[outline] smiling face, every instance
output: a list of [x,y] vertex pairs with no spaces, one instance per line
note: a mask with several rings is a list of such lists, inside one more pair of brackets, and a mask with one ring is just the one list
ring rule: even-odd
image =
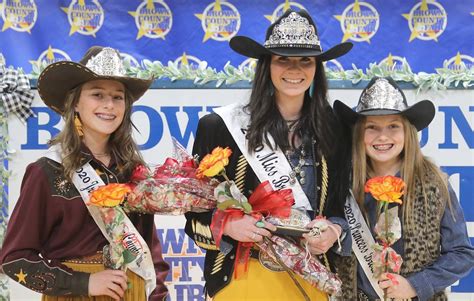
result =
[[309,89],[315,75],[316,67],[316,59],[313,57],[286,57],[273,55],[271,61],[270,69],[271,75],[271,79],[275,88],[275,94],[277,101],[282,101],[296,99],[303,100],[305,91]]
[[383,116],[367,116],[364,129],[364,141],[366,153],[370,160],[374,170],[378,170],[381,168],[387,171],[396,172],[400,169],[401,160],[400,155],[404,148],[404,137],[405,139],[403,120],[401,115],[385,115]]
[[84,136],[95,136],[93,137],[108,139],[111,134],[115,132],[122,122],[124,117],[125,109],[125,88],[123,84],[117,81],[111,80],[96,80],[85,83],[82,88],[79,100],[74,110],[79,114],[81,120]]

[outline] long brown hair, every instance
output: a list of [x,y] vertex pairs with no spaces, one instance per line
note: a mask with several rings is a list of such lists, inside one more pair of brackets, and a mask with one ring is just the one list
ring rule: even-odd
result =
[[[409,227],[413,227],[413,221],[412,214],[414,210],[414,203],[416,196],[416,185],[421,185],[422,192],[424,196],[425,206],[429,206],[427,195],[428,184],[437,186],[440,190],[440,195],[442,199],[447,200],[448,205],[452,212],[451,202],[449,196],[447,177],[430,159],[422,154],[418,138],[417,129],[403,116],[401,118],[404,130],[404,148],[400,156],[401,162],[401,167],[400,174],[405,183],[405,188],[402,208],[404,225]],[[369,158],[366,153],[364,141],[364,134],[366,121],[366,117],[360,117],[353,128],[353,146],[352,150],[353,170],[352,190],[360,208],[364,209],[364,185],[369,178],[374,176]],[[433,178],[435,183],[431,183]]]
[[[247,134],[249,152],[254,152],[255,149],[265,144],[274,150],[277,147],[284,151],[294,146],[291,141],[288,141],[288,127],[280,112],[276,103],[274,88],[270,74],[271,56],[267,55],[260,58],[257,63],[256,70],[249,102],[245,108],[250,114],[250,124]],[[337,141],[335,133],[339,127],[335,116],[328,101],[328,86],[323,63],[316,58],[316,70],[312,85],[314,86],[312,95],[310,95],[309,89],[305,92],[303,105],[299,122],[295,126],[295,133],[299,134],[304,144],[311,139],[316,139],[324,155],[328,156],[328,154],[334,150],[334,146]],[[268,139],[268,134],[270,134],[274,140],[276,145],[271,145]]]
[[[311,88],[305,92],[303,105],[300,118],[293,131],[301,138],[302,146],[313,146],[312,140],[316,139],[317,152],[328,161],[329,177],[328,202],[326,214],[330,216],[343,216],[342,210],[350,185],[350,133],[336,117],[328,101],[328,85],[322,60],[316,59],[316,70],[312,85],[314,93],[310,93]],[[264,144],[273,149],[280,148],[283,152],[295,146],[293,141],[288,140],[289,129],[278,108],[274,93],[274,88],[271,78],[270,72],[271,56],[262,56],[258,61],[249,102],[245,109],[250,115],[250,123],[247,134],[249,152],[251,153]],[[275,145],[271,145],[268,139],[268,134],[275,140]]]
[[[66,97],[65,102],[64,111],[62,116],[65,122],[64,126],[60,133],[49,142],[50,145],[60,144],[62,151],[62,164],[65,176],[71,178],[73,174],[81,165],[81,154],[82,140],[77,131],[74,124],[75,108],[79,101],[83,85],[81,85],[69,91]],[[131,118],[133,98],[125,86],[125,109],[123,121],[115,132],[111,134],[108,143],[111,154],[116,160],[119,170],[125,174],[130,174],[133,169],[139,164],[145,164],[137,146],[132,137],[132,125]]]

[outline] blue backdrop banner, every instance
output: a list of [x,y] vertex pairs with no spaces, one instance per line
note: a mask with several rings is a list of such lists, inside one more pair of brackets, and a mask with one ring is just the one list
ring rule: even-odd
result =
[[303,0],[299,1],[253,0],[208,1],[204,0],[118,0],[114,1],[96,0],[3,0],[0,4],[0,52],[4,55],[7,65],[24,68],[27,73],[31,72],[33,64],[44,61],[48,63],[60,60],[79,60],[86,49],[93,45],[111,46],[123,51],[134,65],[145,59],[164,62],[176,61],[191,65],[205,60],[209,66],[220,69],[228,62],[235,66],[250,62],[230,49],[227,42],[235,35],[245,35],[263,43],[266,28],[287,8],[308,10],[316,22],[324,50],[342,41],[351,41],[356,45],[349,54],[331,63],[329,67],[351,69],[353,64],[360,68],[366,68],[371,62],[378,63],[383,61],[400,66],[402,58],[406,59],[414,72],[435,72],[435,68],[442,67],[455,68],[463,63],[470,67],[474,62],[474,25],[474,1],[423,0],[394,1],[381,0],[359,1]]

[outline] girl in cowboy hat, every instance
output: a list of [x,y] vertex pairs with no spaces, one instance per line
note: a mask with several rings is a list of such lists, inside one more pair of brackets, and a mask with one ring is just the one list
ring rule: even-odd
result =
[[131,136],[131,116],[132,104],[146,92],[152,81],[126,77],[119,53],[114,49],[95,46],[89,49],[80,63],[70,62],[59,62],[49,65],[41,74],[38,80],[38,91],[45,104],[63,116],[65,123],[63,129],[51,142],[52,146],[46,155],[27,167],[23,181],[20,196],[9,222],[0,260],[4,272],[14,280],[28,288],[43,294],[43,300],[146,300],[164,300],[168,292],[164,284],[169,267],[162,258],[160,242],[157,237],[153,216],[131,214],[124,219],[128,222],[128,237],[134,237],[133,243],[139,241],[142,247],[135,249],[142,262],[140,270],[130,265],[128,271],[107,269],[104,262],[107,252],[101,252],[109,244],[103,222],[97,214],[97,206],[86,206],[89,191],[93,185],[127,182],[135,165],[144,163]]
[[432,101],[423,100],[408,108],[405,96],[393,79],[374,77],[362,93],[355,111],[339,101],[335,101],[334,108],[339,117],[353,126],[353,170],[352,187],[357,204],[353,202],[351,207],[356,210],[361,209],[361,223],[365,223],[373,234],[376,221],[377,203],[370,194],[364,192],[364,185],[369,178],[388,175],[401,177],[405,183],[403,202],[399,211],[402,222],[402,236],[392,247],[403,259],[400,275],[384,273],[380,279],[374,279],[369,269],[364,269],[360,262],[356,265],[352,265],[352,271],[340,275],[343,281],[343,300],[372,300],[383,297],[382,289],[386,289],[387,298],[408,299],[416,297],[420,300],[447,300],[444,289],[468,274],[474,264],[474,250],[470,243],[462,210],[445,174],[422,153],[419,145],[417,133],[429,125],[436,113]]
[[[304,10],[297,12],[288,10],[268,28],[265,43],[261,45],[248,37],[238,36],[231,39],[230,47],[240,54],[258,59],[254,81],[249,101],[242,105],[238,104],[218,109],[199,120],[193,152],[201,157],[211,152],[215,146],[229,147],[233,152],[226,170],[227,175],[234,180],[243,194],[249,196],[259,183],[269,179],[274,189],[291,188],[295,199],[295,207],[308,213],[310,221],[317,216],[326,216],[331,229],[317,237],[304,234],[303,243],[307,241],[309,251],[315,255],[330,254],[336,256],[331,248],[347,229],[347,223],[344,218],[343,205],[349,185],[350,147],[344,147],[341,128],[337,121],[327,100],[327,85],[323,62],[343,55],[351,49],[352,43],[343,43],[323,52],[313,19]],[[249,215],[239,218],[230,218],[224,226],[222,240],[214,236],[212,224],[220,224],[217,215],[209,213],[187,213],[186,233],[202,248],[206,250],[204,274],[206,293],[215,300],[303,300],[300,292],[288,274],[276,270],[268,260],[256,260],[259,256],[258,252],[251,252],[252,257],[248,262],[248,274],[242,279],[236,279],[232,276],[238,255],[237,246],[239,242],[248,243],[259,242],[272,235],[276,228],[271,223],[259,221]],[[328,296],[301,279],[297,279],[306,298],[313,300],[326,300]],[[346,239],[345,251],[350,252],[350,239]]]

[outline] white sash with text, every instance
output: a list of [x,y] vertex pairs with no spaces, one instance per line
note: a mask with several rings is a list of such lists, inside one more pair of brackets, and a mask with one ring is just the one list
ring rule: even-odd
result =
[[373,263],[372,256],[373,252],[372,247],[375,243],[374,239],[367,224],[352,193],[347,197],[344,209],[346,218],[348,222],[352,238],[352,249],[356,256],[358,261],[371,284],[380,299],[383,300],[383,292],[378,285],[378,281],[374,278],[373,271]]
[[[150,251],[146,243],[138,231],[124,212],[125,219],[123,221],[128,232],[124,234],[124,239],[121,243],[129,248],[133,248],[133,252],[139,252],[139,255],[131,262],[125,266],[144,279],[147,299],[156,287],[156,276]],[[107,233],[105,225],[100,213],[101,208],[96,206],[88,206],[89,197],[89,193],[95,189],[105,184],[90,164],[86,163],[76,171],[73,176],[72,181],[76,188],[79,192],[90,214],[106,239],[112,244],[116,244],[113,238]],[[62,163],[61,150],[59,146],[55,145],[49,149],[45,156],[46,157],[59,163]],[[122,210],[119,206],[116,210]],[[131,242],[137,242],[132,245]]]
[[[295,201],[294,208],[303,208],[307,210],[313,210],[309,202],[307,197],[298,181],[290,185],[290,177],[291,167],[286,157],[279,148],[273,150],[266,145],[256,149],[254,153],[250,154],[248,150],[248,143],[245,137],[249,122],[249,115],[244,112],[242,104],[237,103],[214,109],[214,112],[221,116],[228,129],[239,148],[242,153],[261,182],[268,180],[275,190],[291,188]],[[269,134],[268,138],[271,144],[275,143]]]

